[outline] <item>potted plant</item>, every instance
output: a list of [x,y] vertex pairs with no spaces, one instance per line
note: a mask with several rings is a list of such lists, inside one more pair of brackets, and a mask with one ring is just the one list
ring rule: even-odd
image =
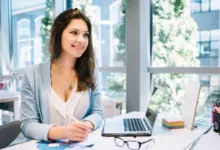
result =
[[220,104],[220,86],[217,86],[213,88],[209,94],[206,100],[206,105],[207,103],[212,105],[213,109],[212,110],[212,122],[214,126],[214,131],[216,132],[220,132],[220,110],[219,112]]

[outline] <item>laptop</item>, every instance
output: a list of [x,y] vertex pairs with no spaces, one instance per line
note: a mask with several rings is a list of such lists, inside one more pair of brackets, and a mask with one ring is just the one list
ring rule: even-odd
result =
[[[156,120],[157,114],[157,112],[148,107],[148,108],[146,111],[145,116],[141,117],[141,116],[137,118],[131,117],[122,118],[120,117],[109,118],[105,120],[102,132],[102,136],[112,137],[119,136],[151,136]],[[155,86],[151,97],[153,97],[157,89]],[[151,102],[149,100],[149,107],[151,103]]]

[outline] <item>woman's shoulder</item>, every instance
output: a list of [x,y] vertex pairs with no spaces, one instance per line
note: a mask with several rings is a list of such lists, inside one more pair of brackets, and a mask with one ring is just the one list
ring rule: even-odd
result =
[[29,66],[25,69],[25,73],[27,74],[40,73],[46,69],[46,70],[50,68],[50,61],[47,61],[37,64]]

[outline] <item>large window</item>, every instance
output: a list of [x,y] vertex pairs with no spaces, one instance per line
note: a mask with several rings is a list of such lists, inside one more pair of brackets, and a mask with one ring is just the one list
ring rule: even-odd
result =
[[[179,3],[171,3],[168,1],[161,3],[157,0],[152,0],[152,9],[153,23],[152,28],[153,32],[152,41],[152,66],[150,66],[149,72],[152,76],[152,83],[160,85],[162,87],[166,88],[166,94],[162,95],[155,104],[158,104],[158,107],[163,107],[161,113],[169,112],[181,113],[181,109],[185,96],[186,86],[190,86],[190,81],[195,80],[202,83],[202,88],[200,93],[199,106],[197,110],[197,119],[199,118],[205,120],[210,124],[211,112],[211,108],[207,106],[207,112],[202,111],[203,106],[208,94],[213,87],[219,85],[220,80],[219,75],[214,74],[214,71],[218,69],[219,63],[219,50],[220,46],[219,39],[219,29],[212,29],[201,31],[199,31],[201,24],[195,22],[193,17],[191,16],[187,1],[183,1]],[[214,1],[210,0],[193,0],[191,3],[192,12],[208,11],[212,10]],[[203,23],[203,28],[207,24]],[[215,18],[220,16],[211,16]],[[211,66],[213,68],[206,68]],[[205,14],[201,17],[205,17]],[[171,9],[164,9],[169,8]]]
[[218,28],[218,30],[200,31],[196,32],[198,33],[198,40],[197,38],[198,43],[199,57],[200,62],[200,66],[219,66],[219,57],[220,39],[220,31]]
[[42,19],[44,18],[46,9],[46,3],[51,2],[48,0],[37,0],[29,1],[11,0],[11,11],[12,17],[10,18],[11,20],[11,36],[12,44],[10,50],[10,65],[11,71],[16,70],[18,70],[26,67],[30,65],[37,64],[43,61],[44,55],[43,51],[45,49],[42,44],[42,36],[41,31]]
[[[98,66],[99,66],[100,76],[102,87],[103,96],[108,98],[112,100],[125,100],[126,80],[125,69],[126,63],[125,34],[125,10],[126,5],[125,0],[120,0],[90,1],[82,1],[75,0],[71,1],[68,1],[68,4],[75,8],[76,7],[80,9],[89,17],[93,25],[93,39],[95,52]],[[72,2],[72,4],[69,3]]]
[[192,13],[203,12],[212,11],[219,10],[220,8],[220,1],[218,0],[191,0],[191,11]]

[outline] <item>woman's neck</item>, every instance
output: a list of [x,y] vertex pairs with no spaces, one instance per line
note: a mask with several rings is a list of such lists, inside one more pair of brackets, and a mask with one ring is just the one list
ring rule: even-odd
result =
[[65,69],[70,70],[74,69],[76,61],[76,58],[73,57],[69,55],[64,53],[63,51],[59,58],[56,59],[56,63],[58,63],[61,68]]

